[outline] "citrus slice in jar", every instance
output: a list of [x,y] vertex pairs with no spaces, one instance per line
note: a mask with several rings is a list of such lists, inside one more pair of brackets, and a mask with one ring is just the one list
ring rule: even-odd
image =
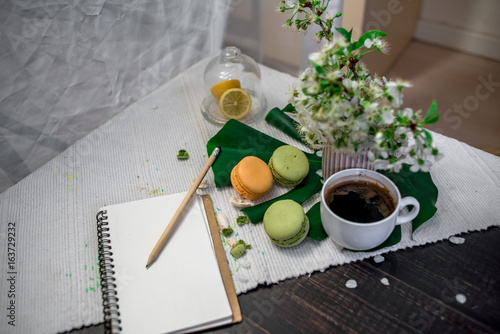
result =
[[236,88],[241,88],[241,85],[239,80],[235,79],[231,79],[229,80],[221,81],[210,88],[210,91],[214,97],[218,100],[220,100],[220,98],[224,92],[225,92],[229,89]]
[[252,102],[250,95],[244,89],[238,88],[229,89],[223,93],[219,101],[220,110],[225,117],[238,120],[246,116],[249,112],[251,108]]

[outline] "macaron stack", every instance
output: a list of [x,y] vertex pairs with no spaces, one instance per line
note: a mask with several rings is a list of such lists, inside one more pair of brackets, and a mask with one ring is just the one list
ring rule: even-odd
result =
[[243,197],[249,200],[255,200],[263,196],[271,189],[273,182],[273,176],[271,171],[267,164],[262,160],[253,156],[248,156],[244,158],[232,169],[230,179],[231,179],[231,183],[235,190]]
[[306,156],[302,151],[295,147],[290,145],[284,145],[275,150],[269,161],[269,166],[273,175],[273,178],[280,184],[287,187],[292,187],[300,184],[309,172],[309,162]]
[[263,222],[265,231],[275,245],[282,247],[291,247],[297,245],[303,241],[309,232],[310,225],[309,220],[302,207],[300,204],[292,200],[282,200],[274,203],[268,208],[264,215]]

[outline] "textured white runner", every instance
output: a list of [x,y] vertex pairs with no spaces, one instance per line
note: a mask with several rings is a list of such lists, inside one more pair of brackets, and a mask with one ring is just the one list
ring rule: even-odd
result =
[[[202,77],[207,59],[178,76],[155,92],[127,109],[26,178],[0,195],[0,307],[5,311],[0,318],[0,333],[53,333],[103,321],[99,278],[95,216],[99,207],[105,205],[163,195],[187,190],[207,160],[206,143],[220,128],[205,121],[200,112],[200,105],[204,95]],[[403,229],[403,239],[398,245],[373,253],[344,253],[329,239],[319,242],[308,239],[297,247],[286,249],[275,247],[265,235],[262,224],[234,225],[236,238],[244,240],[253,247],[237,262],[227,253],[237,292],[245,292],[261,284],[267,284],[395,250],[438,241],[459,233],[484,229],[500,223],[500,159],[452,139],[435,134],[435,140],[445,157],[430,171],[439,190],[438,213],[410,239],[408,227]],[[288,90],[295,79],[291,76],[263,67],[262,80],[269,108],[286,106]],[[241,212],[229,205],[228,196],[236,194],[232,188],[214,189],[213,174],[208,172],[209,192],[218,211],[226,214],[233,223]],[[262,120],[253,127],[278,139],[305,148]],[[275,186],[259,203],[283,193],[284,189]],[[186,149],[191,156],[187,161],[175,158],[180,149]],[[317,195],[303,204],[307,211],[318,199]],[[12,319],[4,315],[14,314],[15,327],[8,323]],[[14,248],[9,241],[9,236],[16,238]],[[15,311],[6,310],[13,304]],[[194,266],[190,274],[197,275]]]

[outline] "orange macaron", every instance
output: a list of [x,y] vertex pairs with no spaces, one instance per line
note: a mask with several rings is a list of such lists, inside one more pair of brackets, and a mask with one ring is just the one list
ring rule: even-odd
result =
[[235,190],[243,197],[250,200],[254,200],[259,198],[266,194],[271,189],[273,182],[273,175],[268,165],[262,160],[253,156],[247,156],[240,161],[231,171],[231,183]]

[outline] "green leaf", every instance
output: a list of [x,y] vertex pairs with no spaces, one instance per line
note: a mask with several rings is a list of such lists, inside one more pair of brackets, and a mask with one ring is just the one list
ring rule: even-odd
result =
[[[252,128],[236,120],[230,119],[221,129],[218,133],[207,142],[207,150],[208,154],[212,153],[216,146],[220,146],[222,150],[212,166],[216,188],[217,187],[231,186],[230,174],[234,166],[242,159],[247,156],[255,156],[261,159],[267,163],[275,150],[279,147],[287,144],[276,139]],[[315,171],[321,168],[321,158],[314,154],[309,153],[305,153],[310,163],[310,169]]]
[[324,68],[320,66],[320,65],[316,63],[311,61],[310,64],[311,62],[311,64],[315,69],[318,74],[323,75],[324,73]]
[[297,127],[299,124],[290,117],[284,113],[285,109],[281,110],[278,108],[274,108],[269,111],[265,118],[266,122],[274,126],[289,136],[299,141],[303,140],[301,135],[297,131]]
[[336,27],[338,28],[334,28],[348,41],[346,42],[351,42],[352,30],[348,31],[344,28],[340,27]]
[[253,224],[262,222],[265,213],[268,207],[275,202],[280,200],[289,199],[293,200],[301,204],[311,196],[316,193],[320,191],[322,187],[321,178],[316,174],[316,170],[311,168],[308,175],[306,177],[299,185],[290,191],[280,196],[273,199],[252,207],[246,208],[242,210],[248,217]]
[[419,201],[420,207],[419,215],[412,221],[412,233],[433,216],[437,210],[435,205],[438,197],[438,190],[432,180],[430,173],[420,171],[415,173],[410,171],[410,166],[407,164],[403,164],[403,168],[399,173],[395,173],[387,171],[377,170],[382,174],[383,174],[392,180],[398,188],[402,197],[411,196],[415,197]]
[[357,50],[364,46],[365,41],[368,39],[374,40],[374,39],[382,37],[387,36],[384,32],[376,30],[372,30],[363,34],[356,42],[352,43],[350,50],[351,51]]
[[436,115],[430,119],[426,121],[426,124],[431,124],[435,123],[439,120],[440,116],[439,114],[437,115]]
[[425,129],[423,129],[423,131],[425,135],[429,146],[433,145],[432,144],[433,139],[431,134]]
[[439,114],[435,114],[437,113],[437,103],[434,99],[426,115],[422,121],[421,124],[432,124],[436,122],[439,118]]
[[328,237],[328,236],[322,225],[321,217],[320,213],[320,209],[321,201],[312,206],[306,214],[308,217],[310,224],[310,230],[307,236],[317,241],[321,241]]
[[284,112],[296,113],[297,112],[294,106],[290,103],[289,104],[285,106],[282,110]]

